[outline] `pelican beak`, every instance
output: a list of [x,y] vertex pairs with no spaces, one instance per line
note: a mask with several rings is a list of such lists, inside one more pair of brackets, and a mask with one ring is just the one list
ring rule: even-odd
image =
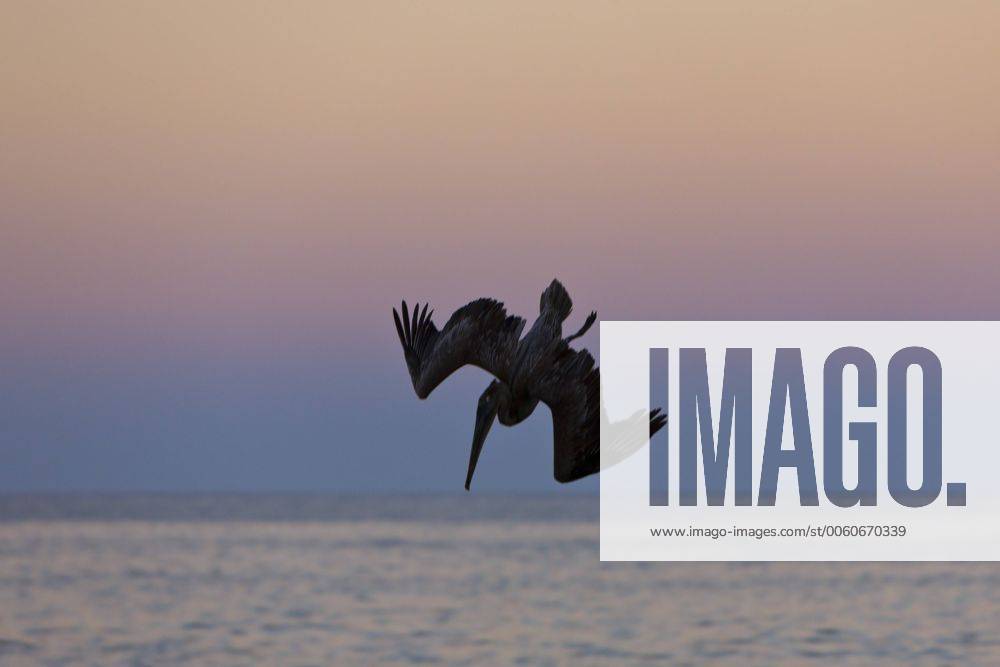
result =
[[497,414],[497,400],[488,394],[488,390],[480,398],[477,410],[476,421],[465,487],[466,491],[470,489],[472,478],[486,438]]

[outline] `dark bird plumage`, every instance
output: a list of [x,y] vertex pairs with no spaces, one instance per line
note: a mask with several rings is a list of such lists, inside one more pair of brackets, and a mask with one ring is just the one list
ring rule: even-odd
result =
[[[448,376],[465,365],[475,365],[496,377],[480,397],[466,483],[468,489],[487,434],[495,418],[508,427],[520,423],[531,414],[539,402],[545,403],[552,413],[554,445],[554,476],[558,482],[569,482],[600,471],[600,429],[603,412],[601,408],[599,371],[589,351],[572,349],[568,343],[585,334],[596,320],[596,313],[591,312],[581,329],[567,338],[562,338],[562,323],[571,313],[572,301],[560,282],[554,279],[541,296],[539,315],[527,334],[521,336],[526,322],[522,318],[508,315],[502,303],[486,298],[475,300],[455,312],[440,331],[434,324],[427,305],[416,305],[411,315],[406,301],[402,301],[401,314],[393,308],[393,316],[413,386],[419,398],[424,399]],[[649,434],[655,434],[667,421],[658,408],[649,413]]]

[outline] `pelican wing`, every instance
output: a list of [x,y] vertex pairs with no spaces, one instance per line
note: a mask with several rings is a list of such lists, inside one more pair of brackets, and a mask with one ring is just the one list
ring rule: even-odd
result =
[[[564,345],[552,365],[532,388],[532,393],[549,407],[552,414],[554,446],[554,477],[561,483],[570,482],[597,472],[600,468],[600,421],[602,410],[600,399],[600,375],[593,358],[587,350],[576,350]],[[658,408],[648,413],[650,436],[665,426],[666,418]]]
[[393,316],[413,385],[418,397],[423,399],[446,378],[462,366],[473,365],[485,370],[503,381],[508,381],[509,368],[525,323],[521,317],[508,316],[502,303],[492,299],[484,298],[469,303],[455,312],[440,331],[432,321],[433,310],[428,314],[427,303],[421,308],[419,302],[410,315],[406,302],[402,302],[402,316],[393,308]]

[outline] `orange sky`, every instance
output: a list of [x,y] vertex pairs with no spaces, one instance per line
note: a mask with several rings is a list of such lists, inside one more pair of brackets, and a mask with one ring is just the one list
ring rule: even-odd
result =
[[996,222],[1000,208],[1000,39],[1000,5],[994,2],[780,2],[454,2],[292,3],[8,2],[0,28],[1,306],[10,324],[0,337],[6,349],[176,346],[268,352],[275,345],[322,347],[334,334],[353,347],[371,345],[370,329],[397,296],[433,297],[443,312],[479,294],[495,294],[528,309],[552,274],[608,317],[899,316],[997,316]]
[[[575,329],[592,307],[604,319],[797,319],[1000,318],[1000,75],[1000,2],[952,1],[507,2],[194,2],[7,0],[0,28],[0,489],[181,489],[457,490],[464,478],[474,402],[488,380],[473,368],[461,371],[424,403],[413,398],[388,310],[399,298],[430,299],[440,318],[472,298],[490,294],[530,319],[542,288],[558,275],[578,305],[567,326]],[[494,429],[475,483],[480,491],[551,490],[551,425],[543,410],[517,429]],[[596,329],[581,342],[596,350]]]

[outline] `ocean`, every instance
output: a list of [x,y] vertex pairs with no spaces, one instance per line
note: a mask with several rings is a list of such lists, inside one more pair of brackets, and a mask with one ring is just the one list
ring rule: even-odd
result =
[[480,495],[424,496],[72,494],[0,496],[0,665],[380,665],[409,664],[478,665],[943,665],[1000,665],[1000,565],[899,563],[753,564],[599,563],[597,499],[589,496],[513,497]]

